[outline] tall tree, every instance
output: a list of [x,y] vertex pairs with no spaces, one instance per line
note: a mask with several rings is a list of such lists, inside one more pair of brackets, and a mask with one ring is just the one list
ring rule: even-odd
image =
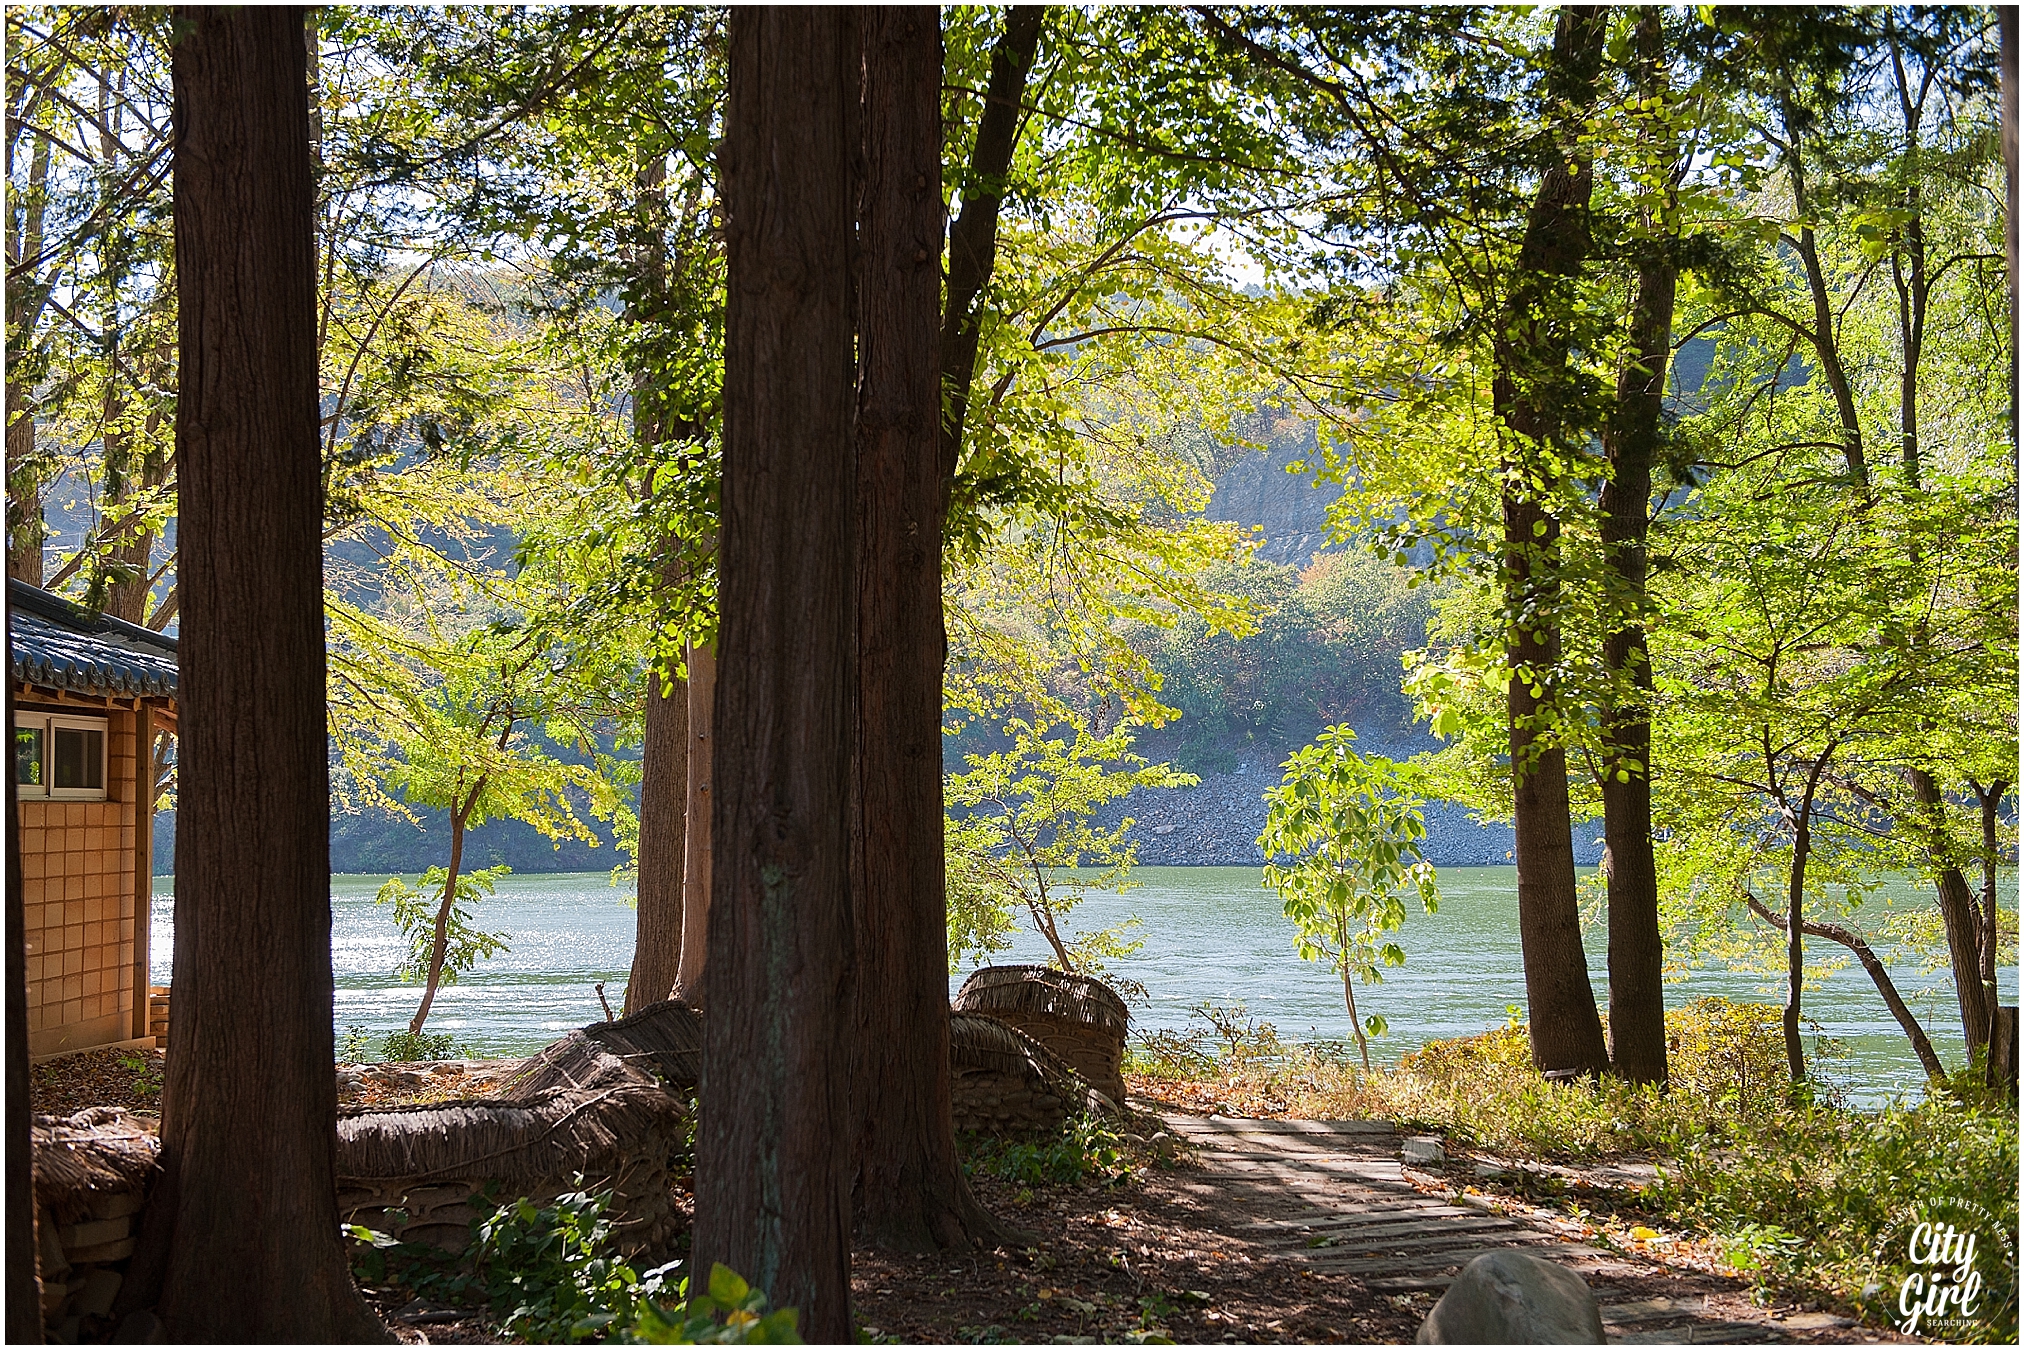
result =
[[[16,899],[22,894],[18,806],[11,792],[5,807],[5,861],[8,898],[4,928],[4,994],[6,1247],[5,1258],[5,1338],[11,1343],[39,1343],[43,1338],[37,1247],[37,1206],[34,1193],[26,984],[25,906]],[[14,685],[10,678],[4,694],[7,726],[14,726]],[[7,668],[12,669],[11,638],[6,644]]]
[[1635,18],[1636,86],[1647,121],[1640,137],[1659,186],[1631,229],[1639,252],[1626,353],[1603,443],[1611,468],[1600,497],[1601,538],[1623,620],[1604,640],[1603,656],[1613,695],[1604,714],[1601,784],[1607,864],[1610,1045],[1612,1068],[1635,1082],[1666,1082],[1667,1050],[1662,982],[1663,952],[1651,827],[1651,674],[1644,623],[1652,470],[1662,432],[1678,271],[1676,254],[1678,138],[1670,126],[1662,11],[1645,5]]
[[[686,860],[688,761],[690,722],[688,681],[674,677],[672,661],[663,660],[663,669],[648,673],[643,724],[637,865],[635,949],[624,1000],[627,1015],[671,996],[678,976],[683,942],[683,879]],[[633,425],[641,456],[650,459],[663,436],[660,400],[649,395],[650,372],[643,372],[635,379]],[[641,291],[657,296],[666,292],[667,268],[665,232],[655,227],[636,250]],[[657,225],[666,218],[666,156],[656,155],[638,173],[641,214]],[[663,570],[674,580],[680,567],[677,549]]]
[[941,38],[935,9],[874,8],[862,16],[863,80],[858,270],[857,543],[858,695],[854,766],[853,895],[856,927],[853,1214],[858,1231],[877,1245],[906,1251],[974,1245],[999,1233],[962,1179],[952,1128],[942,784],[942,517],[947,490],[937,464],[940,432]]
[[1600,9],[1569,6],[1559,12],[1543,96],[1554,111],[1539,147],[1542,173],[1493,341],[1496,368],[1492,396],[1504,435],[1502,581],[1509,640],[1508,726],[1514,801],[1519,921],[1534,1060],[1541,1070],[1601,1071],[1608,1059],[1583,951],[1573,858],[1565,750],[1557,723],[1565,713],[1553,691],[1560,659],[1561,525],[1551,500],[1587,428],[1581,414],[1583,376],[1573,365],[1578,284],[1592,246],[1590,216],[1594,161],[1580,143],[1597,91],[1607,19]]
[[702,1007],[709,948],[708,928],[713,894],[714,750],[713,732],[717,676],[717,645],[714,637],[707,643],[690,643],[686,648],[687,692],[684,866],[681,874],[682,942],[673,995],[692,1007]]
[[335,1101],[330,927],[313,191],[303,9],[279,7],[185,11],[186,30],[174,51],[176,264],[181,384],[175,425],[182,477],[183,605],[175,1017],[163,1100],[162,1171],[122,1299],[129,1307],[154,1302],[173,1340],[351,1341],[388,1339],[351,1282],[334,1197]]
[[687,682],[665,675],[649,674],[640,788],[637,917],[634,956],[623,1007],[628,1014],[673,995],[683,943],[683,882],[686,835],[687,748],[689,729]]
[[851,964],[849,789],[856,622],[855,594],[851,167],[861,58],[850,10],[756,8],[733,10],[723,167],[728,233],[719,651],[723,680],[716,708],[717,765],[694,1267],[732,1266],[782,1305],[799,1308],[810,1342],[848,1341]]

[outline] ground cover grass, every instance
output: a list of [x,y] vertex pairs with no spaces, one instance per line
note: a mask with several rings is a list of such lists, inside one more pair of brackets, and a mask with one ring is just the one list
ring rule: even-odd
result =
[[1271,1026],[1231,1009],[1207,1009],[1197,1031],[1156,1033],[1135,1042],[1127,1071],[1157,1082],[1198,1085],[1227,1108],[1318,1118],[1374,1118],[1506,1157],[1575,1164],[1633,1157],[1655,1163],[1658,1178],[1627,1197],[1628,1208],[1708,1239],[1727,1265],[1770,1288],[1813,1294],[1879,1322],[1901,1320],[1898,1303],[1912,1269],[1899,1236],[1920,1213],[1985,1215],[1983,1244],[2007,1245],[2007,1254],[1986,1250],[1976,1316],[1946,1338],[2015,1342],[2017,1329],[2018,1117],[2014,1103],[1980,1089],[1971,1073],[1930,1086],[1922,1098],[1865,1110],[1846,1106],[1828,1091],[1793,1091],[1785,1075],[1776,1008],[1708,999],[1667,1015],[1673,1079],[1668,1092],[1614,1080],[1549,1083],[1531,1068],[1525,1028],[1516,1023],[1477,1036],[1429,1044],[1391,1068],[1365,1073],[1342,1046],[1284,1044]]

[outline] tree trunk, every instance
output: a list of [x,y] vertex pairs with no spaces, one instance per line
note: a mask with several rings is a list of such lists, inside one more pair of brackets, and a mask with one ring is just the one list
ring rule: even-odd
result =
[[[139,626],[146,623],[156,532],[143,526],[137,518],[124,525],[115,541],[109,541],[106,549],[111,565],[103,612]],[[157,400],[149,407],[141,437],[143,445],[129,450],[125,490],[128,497],[143,498],[158,490],[167,479],[169,466],[154,447],[163,412],[163,401]],[[144,387],[172,388],[174,383],[173,350],[165,346],[150,356],[141,382]]]
[[43,487],[34,466],[36,434],[33,412],[26,405],[29,391],[20,382],[9,380],[5,386],[6,432],[5,441],[8,466],[8,535],[7,576],[40,587],[43,582],[43,555],[46,532],[43,516]]
[[1007,185],[1006,180],[1024,114],[1022,104],[1045,16],[1043,6],[1012,6],[1005,11],[1005,28],[993,52],[991,70],[969,169],[961,186],[962,211],[950,230],[945,308],[941,338],[941,379],[945,403],[938,458],[945,489],[958,467],[968,404],[980,339],[980,312],[976,306],[994,271],[998,220]]
[[2001,137],[2006,183],[2005,240],[2008,304],[2012,339],[2010,355],[2010,387],[2011,435],[2015,448],[2018,424],[2019,355],[2014,337],[2018,318],[2019,274],[2018,56],[2017,49],[2018,13],[2015,5],[1996,6],[2000,33]]
[[[10,791],[6,800],[5,855],[7,897],[5,923],[5,1034],[6,1226],[5,1337],[8,1343],[39,1343],[44,1340],[38,1261],[37,1204],[34,1196],[26,985],[25,924],[19,844],[18,798]],[[4,694],[7,726],[14,724],[14,683],[10,677]],[[7,643],[8,669],[12,669],[11,641]]]
[[962,1178],[953,1135],[941,745],[941,479],[938,471],[941,184],[939,104],[943,57],[936,9],[868,8],[860,19],[864,75],[858,265],[857,542],[858,693],[852,847],[856,953],[853,1092],[853,1215],[859,1235],[874,1245],[903,1252],[983,1245],[1001,1236]]
[[682,888],[682,930],[680,956],[673,996],[693,1008],[701,1010],[707,961],[708,925],[712,893],[713,752],[712,731],[716,682],[716,645],[688,647],[685,660],[689,671],[686,740],[686,826]]
[[1366,1037],[1354,999],[1352,974],[1346,959],[1348,940],[1346,921],[1338,923],[1337,939],[1339,948],[1345,953],[1345,959],[1339,970],[1342,981],[1346,1007],[1355,1039],[1359,1049],[1364,1069],[1367,1075],[1372,1072]]
[[1592,173],[1574,135],[1594,99],[1606,20],[1600,10],[1569,7],[1559,11],[1548,91],[1568,110],[1546,157],[1539,192],[1529,215],[1495,343],[1493,399],[1507,439],[1503,509],[1505,540],[1502,565],[1511,675],[1507,698],[1514,801],[1519,917],[1534,1062],[1543,1071],[1599,1072],[1607,1066],[1607,1053],[1581,943],[1564,749],[1556,742],[1554,672],[1559,660],[1560,525],[1548,508],[1555,487],[1551,462],[1567,451],[1575,429],[1567,421],[1574,374],[1568,369],[1574,289],[1591,247],[1589,217]]
[[[672,996],[678,978],[683,934],[683,879],[686,844],[689,713],[687,681],[661,679],[650,671],[647,678],[638,823],[635,953],[622,1005],[627,1015]],[[660,298],[667,289],[665,154],[643,159],[636,174],[641,220],[648,228],[635,263],[641,290]],[[670,438],[659,388],[649,363],[635,375],[633,415],[635,441],[651,464],[656,448]],[[681,579],[682,569],[674,541],[668,542],[662,579],[671,586]],[[629,316],[637,323],[652,323],[652,309]],[[648,469],[648,497],[657,468]]]
[[1946,937],[1967,1053],[1971,1057],[1977,1049],[1987,1044],[1993,1009],[1984,1001],[1981,952],[1983,926],[1973,892],[1959,867],[1950,861],[1954,853],[1948,835],[1941,792],[1929,772],[1914,767],[1907,773],[1929,842],[1928,848],[1937,867],[1934,882]]
[[1787,989],[1782,1015],[1782,1028],[1790,1078],[1795,1085],[1806,1078],[1801,1026],[1804,958],[1802,936],[1805,930],[1803,915],[1803,877],[1810,850],[1810,831],[1803,818],[1795,835],[1793,859],[1789,875],[1786,921],[1778,926],[1787,936]]
[[813,1344],[849,1342],[850,997],[852,930],[848,817],[855,673],[853,363],[851,175],[861,55],[850,9],[749,8],[732,10],[723,172],[728,251],[718,651],[727,678],[714,722],[724,749],[716,806],[693,1270],[726,1264],[800,1316],[800,1333]]
[[1998,908],[2000,863],[1998,848],[1999,808],[2008,790],[2008,782],[1998,777],[1986,789],[1975,784],[1980,814],[1983,861],[1983,882],[1980,904],[1979,981],[1982,986],[1984,1007],[1991,1020],[1992,1035],[1996,1011],[2000,1004],[1996,972],[1999,937]]
[[[1844,926],[1804,921],[1802,927],[1804,934],[1832,940],[1853,952],[1874,983],[1887,1006],[1904,1031],[1929,1078],[1944,1077],[1944,1071],[1935,1051],[1919,1022],[1900,996],[1885,966],[1863,938]],[[1746,902],[1753,913],[1779,931],[1789,934],[1789,921],[1764,905],[1753,895],[1746,894]]]
[[456,896],[456,887],[461,868],[461,857],[469,814],[483,787],[482,777],[461,806],[453,805],[450,814],[451,837],[446,875],[435,921],[428,973],[422,999],[409,1028],[411,1035],[420,1036],[439,987],[447,953],[449,923]]
[[683,942],[683,875],[686,847],[686,805],[689,722],[687,683],[675,680],[670,687],[650,672],[645,713],[640,796],[636,937],[635,952],[623,1004],[626,1015],[672,996],[678,975]]
[[[1835,750],[1831,744],[1811,766],[1797,808],[1789,813],[1794,832],[1793,853],[1788,875],[1787,913],[1784,924],[1778,925],[1787,937],[1787,987],[1782,1019],[1783,1036],[1791,1081],[1796,1085],[1805,1081],[1806,1073],[1801,1028],[1804,960],[1803,935],[1807,930],[1803,912],[1805,875],[1811,852],[1811,811],[1818,783]],[[1777,783],[1776,767],[1767,762],[1771,783]]]
[[[28,353],[10,350],[5,388],[8,513],[7,576],[41,587],[44,575],[43,547],[47,536],[43,500],[45,466],[36,458],[36,433],[33,409],[28,406],[33,393],[32,380],[19,377],[22,370],[41,363],[25,359]],[[29,276],[9,280],[7,295],[10,343],[30,337],[48,297],[49,286],[44,264],[31,261],[41,256],[46,205],[44,197],[50,157],[50,142],[37,135],[31,158],[28,204],[20,236],[7,238],[9,268],[30,264]]]
[[[1601,493],[1601,537],[1622,622],[1603,642],[1604,665],[1611,677],[1611,705],[1604,711],[1602,775],[1607,883],[1610,1054],[1614,1071],[1634,1082],[1665,1084],[1668,1076],[1657,880],[1651,832],[1650,700],[1652,682],[1643,617],[1647,610],[1647,543],[1652,463],[1660,442],[1677,277],[1662,230],[1640,263],[1630,329],[1631,360],[1619,376],[1615,408],[1603,441],[1612,469]],[[1661,94],[1663,64],[1661,10],[1647,5],[1638,11],[1640,90],[1647,98]],[[1674,156],[1670,143],[1662,157],[1669,163]]]
[[312,173],[300,7],[183,10],[188,29],[172,53],[175,112],[174,216],[180,360],[177,418],[184,611],[181,638],[179,817],[173,1019],[161,1124],[162,1168],[121,1300],[128,1308],[154,1301],[171,1341],[322,1342],[389,1339],[351,1283],[334,1195],[335,1097],[317,365]]

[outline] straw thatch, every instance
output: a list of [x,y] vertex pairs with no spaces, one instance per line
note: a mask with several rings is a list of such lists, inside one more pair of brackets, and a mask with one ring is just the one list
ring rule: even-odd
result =
[[493,1098],[428,1104],[385,1110],[348,1109],[339,1116],[337,1165],[340,1214],[347,1221],[457,1251],[467,1244],[471,1221],[485,1209],[484,1191],[501,1201],[523,1196],[542,1204],[581,1185],[614,1193],[609,1213],[620,1247],[630,1254],[664,1251],[680,1220],[672,1206],[672,1173],[683,1142],[687,1109],[648,1066],[613,1053],[592,1036],[602,1025],[569,1034],[530,1059]]
[[1058,1132],[1069,1114],[1084,1103],[1089,1090],[1068,1064],[1014,1026],[989,1014],[952,1011],[950,1022],[952,1074],[952,1112],[955,1128],[997,1135]]
[[68,1117],[36,1116],[32,1125],[33,1171],[36,1200],[58,1224],[74,1225],[134,1212],[158,1170],[159,1141],[121,1108],[101,1106]]
[[647,1069],[656,1074],[665,1086],[678,1090],[693,1089],[699,1082],[702,1054],[702,1024],[700,1014],[679,1002],[668,1000],[653,1004],[625,1018],[584,1027],[584,1033],[614,1055]]
[[979,969],[967,979],[951,1005],[956,1011],[986,1013],[1013,1025],[1068,1063],[1085,1082],[1107,1097],[1114,1107],[1125,1101],[1121,1065],[1129,1014],[1121,998],[1101,981],[1037,966],[992,966]]

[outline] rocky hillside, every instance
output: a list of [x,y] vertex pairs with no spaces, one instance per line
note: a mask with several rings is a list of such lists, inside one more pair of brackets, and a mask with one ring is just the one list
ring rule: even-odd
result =
[[[1235,773],[1201,775],[1200,786],[1184,789],[1149,789],[1132,793],[1120,810],[1115,804],[1103,820],[1109,826],[1128,816],[1134,823],[1128,838],[1135,843],[1138,864],[1156,866],[1257,866],[1264,861],[1256,841],[1267,819],[1262,793],[1279,781],[1277,768],[1245,763]],[[1426,807],[1425,856],[1438,866],[1506,865],[1512,861],[1513,833],[1509,824],[1480,824],[1459,804],[1439,801]],[[1575,827],[1576,863],[1591,866],[1600,860],[1599,823]]]

